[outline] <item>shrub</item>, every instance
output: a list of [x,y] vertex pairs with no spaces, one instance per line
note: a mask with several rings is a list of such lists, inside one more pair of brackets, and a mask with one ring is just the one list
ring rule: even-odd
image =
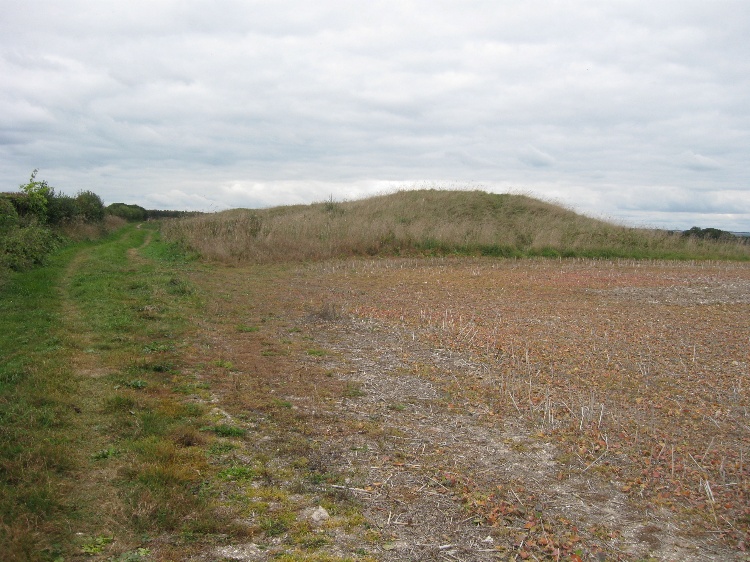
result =
[[47,219],[50,224],[56,225],[69,223],[76,219],[80,213],[78,204],[75,198],[62,194],[59,195],[55,194],[48,200],[47,215]]
[[0,234],[3,234],[18,226],[19,222],[18,214],[15,207],[9,198],[5,197],[0,197]]
[[77,195],[75,199],[80,214],[87,222],[99,222],[103,220],[105,215],[105,208],[101,199],[96,193],[89,191],[80,191]]
[[11,192],[9,193],[4,193],[3,197],[7,199],[13,206],[17,213],[20,223],[28,222],[27,218],[31,216],[31,212],[29,206],[29,198],[24,192]]
[[29,213],[33,215],[41,223],[46,222],[47,216],[48,200],[54,195],[54,190],[44,181],[36,180],[37,168],[31,174],[29,182],[20,186],[20,189],[26,194]]
[[34,222],[25,227],[12,229],[0,238],[0,267],[5,267],[15,270],[23,270],[35,265],[42,264],[50,253],[59,247],[61,239],[49,229],[38,223]]
[[20,192],[0,193],[0,273],[4,274],[7,269],[22,270],[44,263],[48,255],[62,245],[63,240],[80,240],[97,238],[123,225],[123,220],[106,214],[101,198],[91,191],[81,191],[74,197],[56,193],[47,183],[36,179],[37,170],[34,170],[26,184],[20,186]]
[[106,211],[111,215],[119,217],[132,222],[145,221],[147,218],[147,212],[145,208],[136,205],[121,203],[113,203],[106,208]]

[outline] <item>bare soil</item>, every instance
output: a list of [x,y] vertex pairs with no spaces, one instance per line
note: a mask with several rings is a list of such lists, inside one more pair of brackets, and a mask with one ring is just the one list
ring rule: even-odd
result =
[[[322,477],[294,491],[299,519],[327,497],[357,507],[363,520],[324,524],[319,555],[382,560],[750,560],[750,414],[750,268],[747,264],[564,260],[393,259],[334,262],[306,266],[206,268],[193,277],[206,299],[206,316],[195,319],[199,329],[186,360],[196,377],[210,381],[213,406],[221,414],[254,430],[244,442],[248,455],[268,454],[281,467],[300,460]],[[250,531],[244,543],[211,545],[194,556],[194,560],[267,560],[289,549],[285,537]],[[258,516],[235,505],[231,506],[250,528],[257,528]],[[267,396],[284,405],[284,412],[268,408]]]

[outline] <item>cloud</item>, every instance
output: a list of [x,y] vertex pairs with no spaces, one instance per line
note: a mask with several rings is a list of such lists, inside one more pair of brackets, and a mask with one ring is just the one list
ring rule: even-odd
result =
[[529,165],[530,166],[539,168],[551,166],[555,164],[555,158],[545,152],[542,151],[530,144],[528,144],[520,153],[519,157],[521,161]]
[[12,189],[36,167],[51,184],[70,192],[82,187],[100,192],[108,202],[128,197],[160,205],[182,205],[203,209],[301,202],[375,192],[383,185],[478,185],[493,189],[516,187],[543,197],[551,196],[583,211],[633,220],[655,211],[685,221],[676,209],[686,209],[695,201],[713,205],[717,219],[726,222],[738,200],[717,195],[742,192],[750,180],[746,156],[750,150],[750,59],[750,42],[738,14],[742,3],[662,2],[657,9],[645,2],[599,3],[582,0],[539,7],[526,2],[384,2],[350,6],[328,1],[132,2],[121,4],[33,0],[5,5],[0,32],[0,180]]
[[690,170],[702,172],[703,171],[713,171],[718,170],[722,167],[715,159],[691,152],[688,152],[682,155],[682,165]]
[[189,193],[176,189],[169,189],[171,190],[147,194],[142,198],[145,202],[150,203],[149,208],[170,209],[200,209],[206,211],[213,211],[226,210],[226,206],[219,207],[218,202],[207,197],[193,193]]

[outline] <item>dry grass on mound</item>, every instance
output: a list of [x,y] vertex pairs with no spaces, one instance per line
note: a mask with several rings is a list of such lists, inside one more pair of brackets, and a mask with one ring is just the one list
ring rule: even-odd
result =
[[359,201],[341,202],[330,201],[306,206],[293,206],[259,210],[237,210],[169,222],[164,225],[164,234],[168,239],[181,242],[207,259],[228,263],[270,263],[318,260],[347,256],[453,254],[507,257],[536,256],[578,256],[597,257],[750,259],[750,246],[737,243],[712,243],[663,231],[627,228],[582,216],[562,207],[521,195],[495,194],[481,192],[418,190],[400,192]]

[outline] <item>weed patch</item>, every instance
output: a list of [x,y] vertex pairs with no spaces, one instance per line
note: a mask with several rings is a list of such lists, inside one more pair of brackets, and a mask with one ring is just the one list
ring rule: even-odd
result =
[[218,473],[218,477],[226,480],[247,481],[255,479],[257,475],[256,471],[250,467],[242,466],[234,466],[222,470]]
[[346,383],[343,393],[343,396],[349,398],[357,398],[365,395],[364,389],[363,391],[360,383],[350,381]]
[[245,429],[238,427],[225,424],[218,424],[220,425],[205,428],[205,430],[210,431],[221,437],[244,437],[247,432]]

